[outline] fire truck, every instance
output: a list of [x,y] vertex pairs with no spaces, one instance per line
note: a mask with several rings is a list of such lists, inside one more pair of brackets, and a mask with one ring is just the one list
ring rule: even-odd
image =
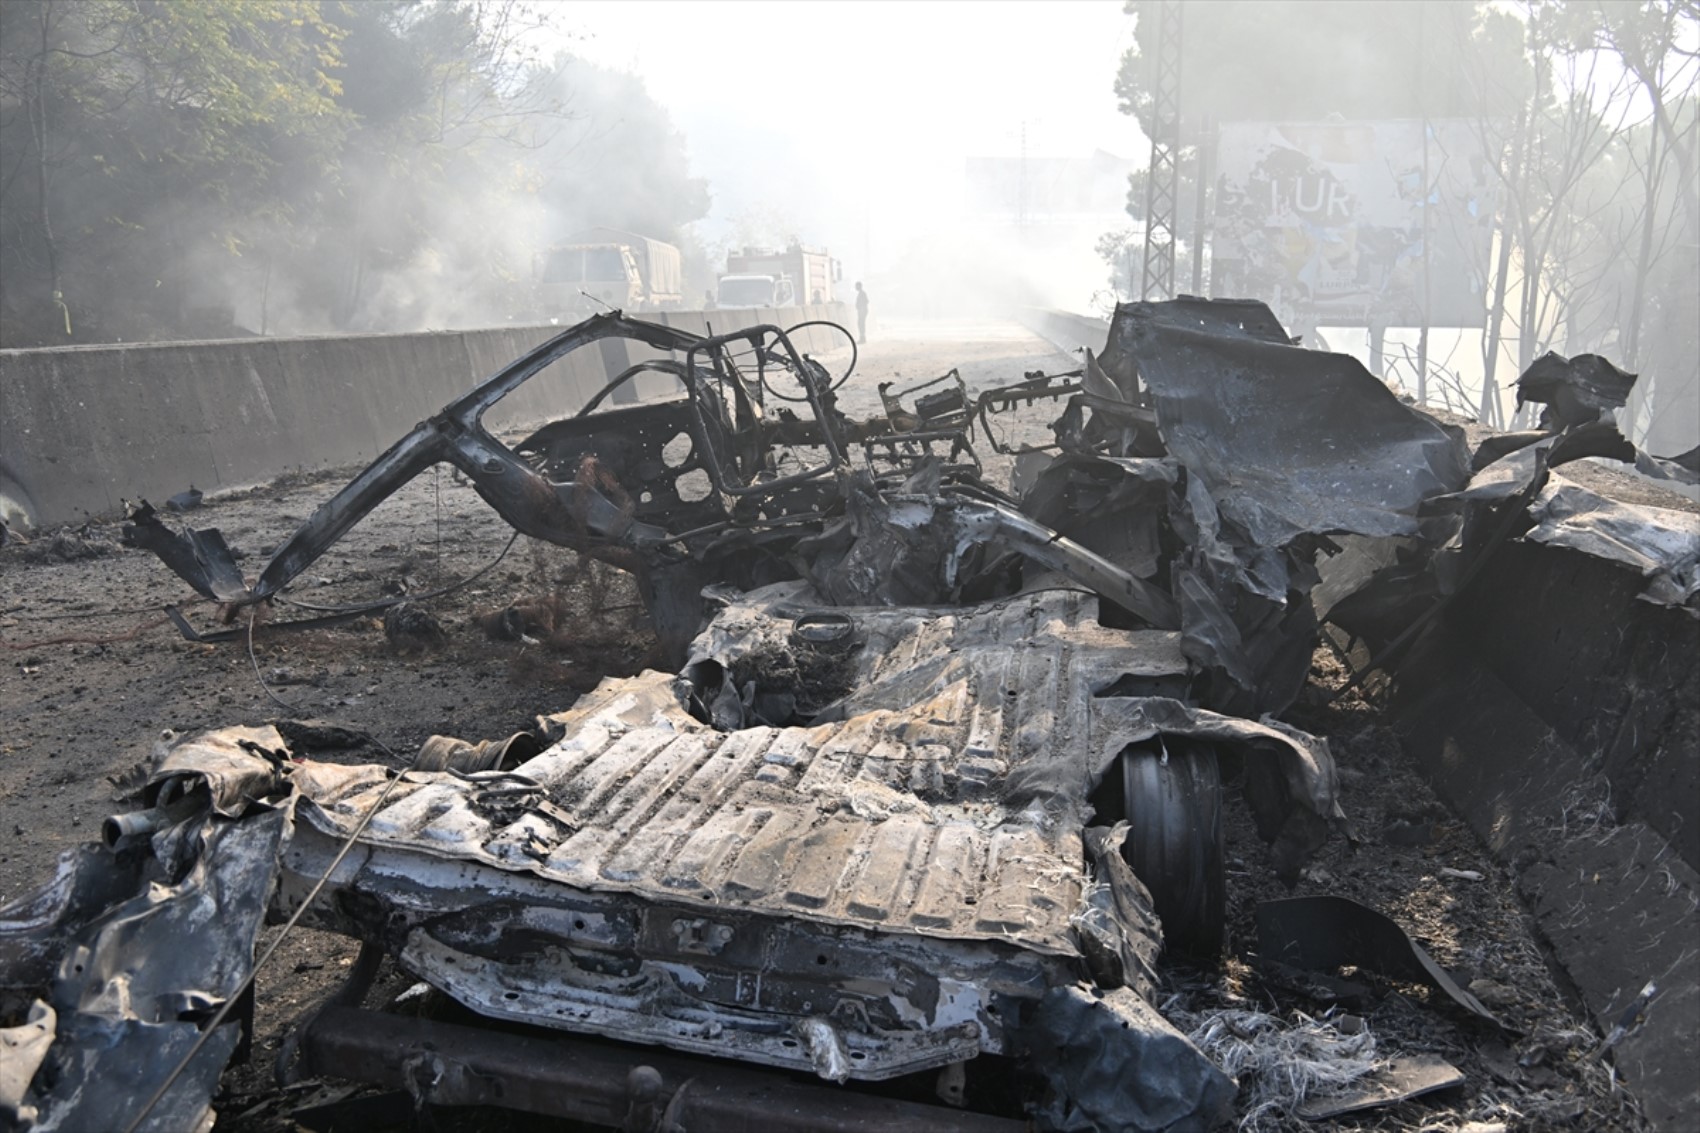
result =
[[842,266],[825,251],[793,243],[782,251],[746,248],[728,253],[726,272],[720,277],[716,302],[720,308],[768,308],[819,304],[833,302],[833,285],[842,278]]

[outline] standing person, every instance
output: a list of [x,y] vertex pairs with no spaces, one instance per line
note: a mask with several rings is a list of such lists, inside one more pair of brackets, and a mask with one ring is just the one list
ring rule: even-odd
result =
[[858,324],[858,340],[860,344],[866,344],[866,326],[869,303],[869,297],[861,282],[855,282],[856,296],[855,304]]

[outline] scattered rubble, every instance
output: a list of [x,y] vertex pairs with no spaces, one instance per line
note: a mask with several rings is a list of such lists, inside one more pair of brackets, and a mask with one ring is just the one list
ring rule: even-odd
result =
[[27,540],[14,535],[20,545],[16,552],[20,561],[31,563],[73,562],[87,559],[100,558],[112,554],[120,549],[117,543],[93,534],[86,527],[80,531],[64,530],[56,531],[49,536]]

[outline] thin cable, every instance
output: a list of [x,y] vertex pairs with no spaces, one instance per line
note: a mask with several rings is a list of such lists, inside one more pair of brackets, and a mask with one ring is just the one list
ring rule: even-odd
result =
[[21,651],[53,645],[70,644],[82,644],[102,646],[134,640],[148,630],[164,624],[171,619],[168,614],[153,620],[142,622],[125,632],[98,636],[70,635],[24,642],[10,642],[0,641],[0,648],[16,651]]
[[[152,613],[159,606],[151,605],[139,608],[43,615],[20,615],[15,619],[20,622],[31,621],[55,621],[103,618]],[[186,606],[213,601],[200,595],[180,603]],[[7,611],[5,616],[10,616],[14,611]]]
[[253,632],[258,615],[257,608],[251,608],[246,637],[248,653],[255,676],[262,689],[271,700],[286,711],[293,714],[300,711],[298,707],[284,701],[273,692],[264,679],[258,664]]
[[312,603],[288,597],[282,594],[274,595],[273,600],[282,604],[325,613],[356,613],[385,609],[403,602],[422,602],[447,595],[475,581],[498,565],[506,556],[522,533],[515,530],[502,550],[495,558],[472,574],[441,588],[418,595],[406,595],[347,605],[326,605]]
[[[124,1133],[135,1133],[171,1087],[203,1048],[237,1003],[241,1000],[260,972],[270,960],[350,851],[358,838],[395,788],[418,764],[417,754],[412,763],[390,780],[342,843],[337,853],[294,912],[239,986],[224,1001],[209,1023],[133,1120],[125,1128]],[[360,732],[361,736],[377,747],[393,760],[399,758],[392,750],[368,733]]]

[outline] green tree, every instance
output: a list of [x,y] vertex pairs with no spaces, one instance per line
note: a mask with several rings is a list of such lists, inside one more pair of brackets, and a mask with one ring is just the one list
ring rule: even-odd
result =
[[[11,266],[3,282],[8,341],[77,339],[85,316],[95,331],[136,333],[146,321],[180,320],[191,303],[203,256],[240,256],[257,221],[293,207],[284,171],[295,165],[321,168],[336,145],[345,120],[337,107],[337,36],[310,0],[204,0],[195,4],[137,0],[22,0],[0,6],[0,136],[8,165],[0,175],[0,243]],[[126,317],[114,314],[125,296],[150,295]]]
[[1601,0],[1529,0],[1514,14],[1498,11],[1492,17],[1515,27],[1523,40],[1521,65],[1471,77],[1479,90],[1518,96],[1513,128],[1497,127],[1501,158],[1500,246],[1484,358],[1483,414],[1489,417],[1503,321],[1514,332],[1520,368],[1548,349],[1609,353],[1631,369],[1655,361],[1636,393],[1645,399],[1657,385],[1667,409],[1682,405],[1694,416],[1697,275],[1690,250],[1696,239],[1693,104],[1700,89],[1700,65],[1691,46],[1700,35],[1700,10],[1675,0],[1606,3]]
[[284,263],[279,301],[300,326],[377,330],[477,321],[517,308],[530,254],[509,237],[510,202],[536,180],[527,166],[529,155],[569,120],[568,98],[542,87],[547,68],[533,53],[545,26],[519,0],[374,0],[326,5],[326,16],[338,28],[344,67],[341,106],[352,119],[316,224],[278,232],[278,253]]
[[604,223],[675,241],[708,209],[707,185],[690,175],[683,139],[637,79],[556,55],[562,38],[542,33],[559,9],[522,0],[4,0],[0,5],[0,306],[0,341],[9,346],[234,332],[233,309],[261,331],[411,330],[509,319],[526,312],[533,264],[550,242],[576,227]]

